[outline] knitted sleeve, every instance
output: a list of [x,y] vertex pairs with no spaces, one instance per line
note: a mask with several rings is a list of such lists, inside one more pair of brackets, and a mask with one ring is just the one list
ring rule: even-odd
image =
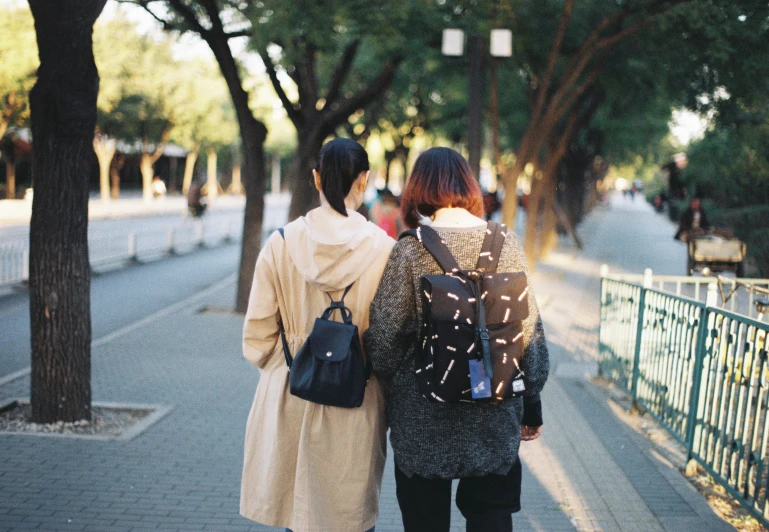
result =
[[374,373],[388,381],[394,375],[410,346],[416,341],[417,325],[417,308],[411,258],[416,256],[413,241],[410,237],[396,243],[386,265],[375,296],[370,307],[369,327],[364,334],[364,344],[366,352],[371,362]]

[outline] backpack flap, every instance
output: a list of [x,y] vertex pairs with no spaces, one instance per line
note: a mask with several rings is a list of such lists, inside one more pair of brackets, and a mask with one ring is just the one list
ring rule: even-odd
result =
[[431,314],[431,319],[438,321],[449,321],[463,323],[467,325],[474,325],[476,320],[476,309],[475,298],[470,284],[467,280],[451,275],[424,275],[421,283],[424,297],[430,302]]
[[491,327],[505,323],[524,320],[529,316],[528,295],[528,286],[525,273],[520,272],[502,273],[487,274],[483,279],[483,292],[493,296],[484,298],[486,319],[486,324]]
[[313,356],[320,360],[328,362],[337,362],[346,359],[350,354],[353,337],[358,334],[357,326],[323,319],[321,318],[316,318],[314,326],[308,339]]

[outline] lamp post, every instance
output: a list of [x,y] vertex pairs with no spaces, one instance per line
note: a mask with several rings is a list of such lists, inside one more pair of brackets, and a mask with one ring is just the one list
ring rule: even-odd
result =
[[[468,161],[475,176],[480,180],[480,164],[483,141],[483,107],[485,72],[485,58],[483,52],[483,38],[474,34],[468,37],[469,59],[468,92],[468,128],[467,135]],[[490,56],[495,57],[512,57],[512,31],[507,29],[493,29],[490,35]],[[448,56],[462,56],[464,52],[464,44],[465,38],[464,31],[459,29],[443,29],[442,54]],[[496,103],[496,82],[492,86],[492,98]],[[498,122],[498,116],[493,116],[494,123]],[[492,113],[498,113],[496,106]],[[496,144],[499,138],[494,138]]]

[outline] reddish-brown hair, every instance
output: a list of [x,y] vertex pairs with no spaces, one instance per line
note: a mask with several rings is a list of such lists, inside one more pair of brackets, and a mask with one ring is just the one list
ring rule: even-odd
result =
[[431,217],[438,209],[448,207],[463,208],[479,218],[484,216],[482,193],[467,161],[458,153],[452,149],[439,147],[429,149],[421,154],[416,161],[402,196],[402,215],[407,226],[414,228],[419,225],[420,216]]

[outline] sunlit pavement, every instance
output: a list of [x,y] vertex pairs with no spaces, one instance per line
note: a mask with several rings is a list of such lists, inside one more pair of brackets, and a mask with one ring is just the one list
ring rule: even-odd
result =
[[[93,386],[95,401],[172,405],[170,415],[131,442],[111,442],[0,435],[0,529],[83,530],[274,530],[247,522],[237,515],[243,435],[258,373],[240,354],[241,316],[197,312],[204,306],[231,307],[234,296],[234,280],[227,278],[209,290],[192,296],[139,327],[123,326],[95,347],[93,353]],[[523,511],[515,516],[515,531],[602,530],[688,530],[707,531],[732,529],[721,521],[655,445],[637,433],[588,377],[595,373],[597,345],[599,266],[606,262],[613,271],[641,272],[647,266],[659,273],[681,274],[686,266],[685,248],[673,239],[674,226],[643,203],[613,198],[609,206],[598,208],[579,229],[586,248],[578,253],[567,240],[533,275],[551,349],[552,374],[543,394],[545,423],[543,438],[523,445],[524,478]],[[378,532],[401,531],[390,456],[385,474]],[[0,385],[0,400],[28,396],[29,379],[22,377]],[[452,531],[464,530],[463,518],[454,508]]]

